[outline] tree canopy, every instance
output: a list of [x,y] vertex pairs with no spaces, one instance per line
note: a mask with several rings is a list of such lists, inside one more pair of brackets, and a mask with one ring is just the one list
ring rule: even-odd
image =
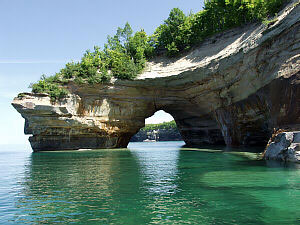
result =
[[146,124],[145,127],[141,128],[142,131],[146,131],[161,130],[168,130],[177,129],[177,126],[175,121],[173,120],[174,121],[160,123],[158,124]]
[[118,28],[115,36],[107,36],[107,42],[102,49],[96,45],[93,51],[86,50],[80,62],[70,62],[56,74],[50,77],[42,76],[37,83],[31,84],[33,93],[49,93],[52,100],[56,100],[64,97],[67,93],[63,86],[70,81],[73,81],[80,85],[86,83],[91,85],[108,81],[113,77],[117,79],[133,79],[144,70],[147,61],[153,57],[162,54],[170,57],[174,57],[183,52],[198,44],[206,38],[217,33],[248,23],[263,21],[276,14],[287,0],[206,0],[204,9],[194,14],[186,15],[178,8],[172,9],[167,19],[155,31],[153,35],[148,36],[143,29],[134,33],[129,23],[125,24],[124,28]]

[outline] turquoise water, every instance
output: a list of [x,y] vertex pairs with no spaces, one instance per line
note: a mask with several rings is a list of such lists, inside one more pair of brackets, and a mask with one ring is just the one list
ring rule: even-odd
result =
[[0,151],[0,224],[244,224],[300,224],[300,165],[259,161],[251,157],[223,152],[210,152],[183,150],[179,149],[184,142],[159,142],[155,143],[130,143],[129,149],[67,152],[32,153],[28,151]]

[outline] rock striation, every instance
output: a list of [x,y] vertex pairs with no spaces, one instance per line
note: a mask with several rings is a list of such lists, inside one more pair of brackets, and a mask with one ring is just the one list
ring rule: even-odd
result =
[[70,82],[67,86],[71,94],[59,102],[51,102],[49,97],[45,94],[38,94],[26,93],[14,99],[12,104],[25,120],[25,134],[32,134],[29,140],[34,151],[91,148],[111,148],[126,147],[131,137],[143,127],[145,119],[159,110],[163,110],[169,113],[174,117],[182,137],[188,146],[197,146],[205,144],[224,144],[231,146],[266,145],[274,129],[283,129],[289,131],[300,131],[300,7],[298,1],[294,1],[278,14],[276,22],[271,25],[252,24],[211,37],[200,45],[179,58],[171,59],[160,57],[150,62],[145,72],[137,80],[113,80],[107,84],[87,85],[80,85]]

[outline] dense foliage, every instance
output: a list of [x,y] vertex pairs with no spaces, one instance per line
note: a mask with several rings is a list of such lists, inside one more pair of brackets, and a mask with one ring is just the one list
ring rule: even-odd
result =
[[147,140],[145,139],[160,141],[177,141],[182,140],[180,133],[178,129],[174,120],[170,122],[166,122],[158,124],[146,124],[144,128],[140,129],[140,131],[132,137],[130,141],[133,142],[137,142]]
[[98,46],[94,46],[94,51],[86,51],[80,62],[75,62],[67,63],[66,66],[53,76],[48,77],[42,76],[40,80],[37,83],[31,84],[32,91],[35,93],[45,92],[50,94],[52,100],[60,99],[66,95],[67,91],[61,87],[70,80],[72,80],[78,84],[82,84],[86,83],[91,84],[101,83],[109,80],[113,77],[120,79],[133,79],[144,69],[146,62],[146,58],[150,58],[154,52],[154,48],[151,44],[150,39],[143,30],[136,32],[133,36],[133,31],[127,22],[124,28],[119,28],[114,36],[108,36],[107,41],[102,51]]
[[154,34],[157,40],[155,48],[166,51],[168,56],[175,56],[182,51],[189,49],[194,45],[201,42],[206,38],[212,35],[249,22],[258,21],[262,21],[274,15],[281,7],[286,0],[211,0],[205,2],[205,6],[203,10],[195,14],[190,14],[189,16],[185,16],[183,12],[178,8],[172,9],[167,20],[165,20],[163,24],[158,27]]
[[31,89],[32,87],[32,92],[37,93],[47,93],[49,94],[52,101],[63,98],[64,97],[68,94],[68,91],[65,89],[60,87],[59,84],[63,84],[65,80],[59,79],[57,75],[49,77],[48,78],[44,75],[43,75],[40,80],[36,83],[30,85]]
[[175,121],[173,120],[174,121],[160,123],[158,124],[147,124],[140,130],[145,131],[162,130],[166,130],[177,129],[177,126]]
[[149,36],[142,30],[133,34],[133,31],[128,23],[122,28],[118,28],[116,34],[107,38],[107,42],[104,46],[103,50],[96,46],[93,51],[86,51],[80,62],[73,62],[69,63],[58,73],[53,76],[47,78],[44,76],[36,83],[31,85],[32,91],[36,93],[43,92],[49,93],[53,101],[54,100],[64,97],[68,92],[61,87],[66,83],[71,80],[79,84],[87,83],[91,85],[108,81],[113,77],[120,79],[134,79],[145,68],[147,60],[156,55],[165,54],[168,56],[176,56],[181,52],[187,50],[212,35],[243,24],[255,21],[263,21],[274,15],[282,6],[287,0],[207,0],[203,10],[195,14],[191,14],[187,16],[178,8],[172,9],[167,19],[156,30],[153,35]]

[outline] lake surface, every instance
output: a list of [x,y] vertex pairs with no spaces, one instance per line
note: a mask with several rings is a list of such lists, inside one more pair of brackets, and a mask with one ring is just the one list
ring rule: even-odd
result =
[[18,151],[1,149],[0,156],[0,224],[137,224],[278,224],[300,224],[300,165],[292,164],[282,164],[275,162],[266,162],[257,160],[250,154],[246,156],[224,152],[214,152],[184,150],[180,149],[184,142],[158,142],[154,143],[130,143],[128,149],[114,150],[95,150],[91,151],[32,153],[28,151]]

